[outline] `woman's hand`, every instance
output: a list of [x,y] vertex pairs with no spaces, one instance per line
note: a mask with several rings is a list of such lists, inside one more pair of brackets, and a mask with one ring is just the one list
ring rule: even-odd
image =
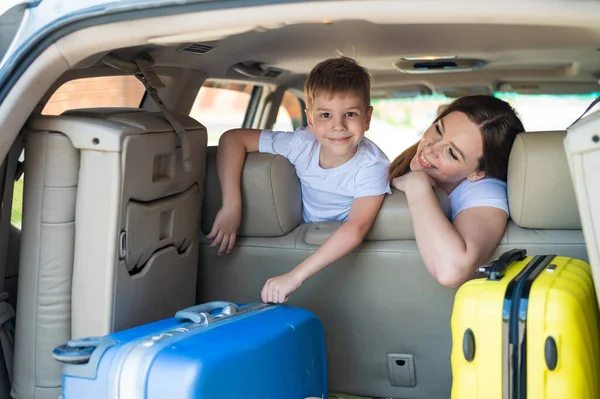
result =
[[437,187],[436,183],[426,172],[422,171],[413,171],[401,176],[397,177],[392,180],[391,185],[398,190],[405,192],[414,190],[415,188],[419,189]]

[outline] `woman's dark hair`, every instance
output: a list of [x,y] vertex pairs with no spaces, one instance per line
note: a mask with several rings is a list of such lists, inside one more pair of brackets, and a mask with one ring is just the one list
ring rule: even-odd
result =
[[[509,156],[516,135],[524,131],[523,125],[513,108],[506,102],[490,95],[475,95],[458,98],[443,109],[434,122],[435,123],[452,112],[460,112],[466,115],[470,121],[477,125],[482,134],[483,148],[483,155],[479,160],[478,171],[484,171],[486,176],[506,181]],[[410,172],[410,163],[416,154],[418,142],[402,153],[391,163],[389,171],[390,181],[394,178]]]

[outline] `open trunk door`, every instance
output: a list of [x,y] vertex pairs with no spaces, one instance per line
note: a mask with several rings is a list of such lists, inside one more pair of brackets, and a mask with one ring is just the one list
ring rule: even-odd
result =
[[[580,119],[567,129],[567,135],[564,142],[581,219],[583,232],[597,292],[597,297],[600,303],[600,179],[598,175],[600,170],[600,109]],[[595,104],[596,109],[600,108],[600,96],[586,112],[590,111]]]

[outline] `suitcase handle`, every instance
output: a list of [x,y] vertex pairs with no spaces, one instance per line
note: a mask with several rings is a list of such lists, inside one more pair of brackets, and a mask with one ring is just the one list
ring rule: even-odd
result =
[[235,314],[238,312],[237,305],[231,302],[223,301],[214,301],[203,304],[187,308],[179,311],[175,314],[175,318],[179,319],[188,320],[196,324],[205,325],[210,324],[215,319],[211,314],[214,310],[221,309],[218,316],[230,316]]
[[499,280],[503,277],[506,270],[508,266],[512,263],[516,261],[522,261],[526,256],[526,249],[514,249],[504,253],[496,260],[490,263],[489,267],[486,268],[484,272],[488,280]]

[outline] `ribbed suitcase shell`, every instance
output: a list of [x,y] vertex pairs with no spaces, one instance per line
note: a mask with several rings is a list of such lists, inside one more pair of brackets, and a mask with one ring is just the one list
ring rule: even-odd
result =
[[516,395],[506,383],[508,372],[515,372],[514,364],[508,365],[508,344],[503,336],[508,330],[505,297],[508,285],[534,258],[530,255],[521,261],[512,262],[501,279],[497,281],[491,281],[486,278],[473,279],[461,286],[456,295],[451,321],[453,347],[451,357],[453,379],[452,398],[462,399],[475,398],[493,399],[522,397],[541,399],[600,398],[600,349],[598,304],[589,265],[583,261],[559,256],[550,259],[533,281],[530,288],[528,299],[518,307],[519,317],[525,321],[519,324],[525,327],[524,347],[526,376],[518,375],[522,390]]
[[[324,334],[320,320],[308,310],[282,305],[258,305],[258,309],[241,314],[225,315],[218,309],[210,323],[202,325],[204,315],[194,323],[179,317],[164,320],[116,333],[100,339],[74,340],[71,345],[85,347],[86,342],[96,342],[91,357],[85,364],[65,364],[63,374],[63,399],[81,398],[92,399],[109,398],[132,399],[233,399],[244,398],[277,399],[300,399],[327,396],[326,364]],[[54,351],[65,359],[69,358],[69,346],[63,346]]]

